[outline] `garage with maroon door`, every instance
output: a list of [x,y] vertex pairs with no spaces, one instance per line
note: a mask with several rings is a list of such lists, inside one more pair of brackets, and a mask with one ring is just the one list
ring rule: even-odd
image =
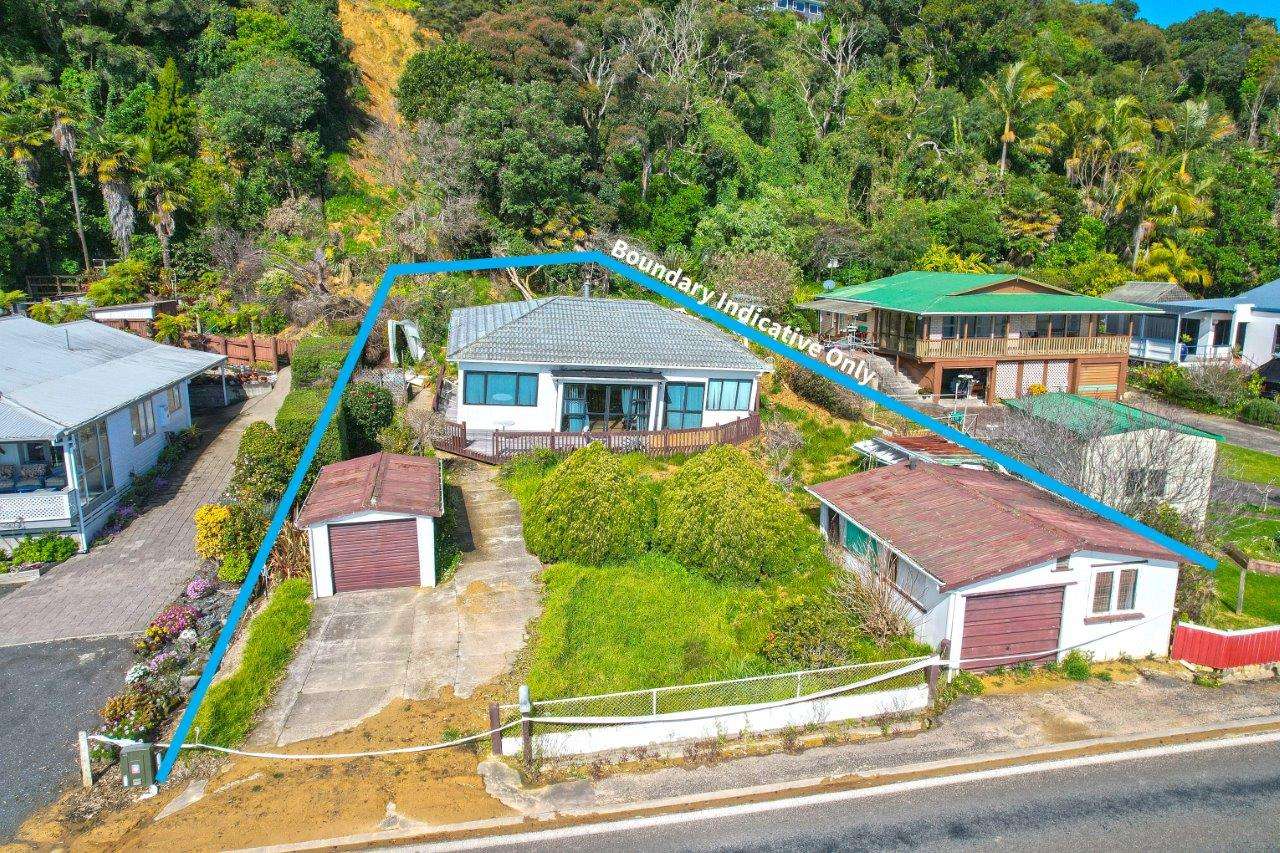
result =
[[965,669],[987,669],[1029,661],[1042,662],[1054,659],[1061,632],[1064,586],[1047,586],[1036,588],[966,596],[960,656]]
[[328,525],[329,549],[334,592],[420,585],[420,566],[416,518]]
[[298,526],[306,530],[310,549],[313,590],[318,599],[333,594],[402,587],[431,586],[435,584],[434,519],[442,515],[442,484],[438,459],[381,453],[329,465],[322,468],[298,516]]

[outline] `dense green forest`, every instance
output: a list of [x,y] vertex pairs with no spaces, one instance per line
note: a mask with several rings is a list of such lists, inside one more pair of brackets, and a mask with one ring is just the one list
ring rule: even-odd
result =
[[[393,1],[421,23],[421,51],[407,60],[397,93],[401,122],[375,123],[333,0],[138,0],[0,0],[0,258],[0,290],[18,289],[25,275],[78,273],[98,258],[118,259],[89,294],[96,302],[128,302],[146,291],[183,294],[207,328],[237,331],[353,315],[387,262],[561,249],[625,234],[707,279],[784,296],[829,277],[848,284],[907,269],[1026,269],[1041,280],[1096,294],[1132,277],[1178,281],[1195,294],[1229,295],[1280,275],[1280,42],[1274,21],[1214,10],[1164,30],[1136,19],[1134,3],[1089,4],[1060,0],[832,0],[822,21],[810,23],[745,2],[674,0],[649,6],[637,0]],[[505,280],[512,293],[575,290],[598,270],[543,270]],[[443,281],[415,294],[422,308],[475,298],[474,289]]]

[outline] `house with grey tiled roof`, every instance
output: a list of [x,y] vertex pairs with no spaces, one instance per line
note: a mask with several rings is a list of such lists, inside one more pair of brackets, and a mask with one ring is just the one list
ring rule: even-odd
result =
[[745,343],[690,315],[648,301],[553,295],[542,299],[456,309],[451,315],[446,352],[458,369],[457,394],[450,415],[473,431],[493,430],[576,433],[684,429],[729,424],[757,412],[759,377],[772,368],[750,352]]

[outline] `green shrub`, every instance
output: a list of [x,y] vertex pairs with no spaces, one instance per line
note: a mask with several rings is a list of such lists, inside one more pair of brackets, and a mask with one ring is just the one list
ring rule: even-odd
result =
[[1092,670],[1090,657],[1077,649],[1068,653],[1061,662],[1061,669],[1068,679],[1079,681],[1087,680],[1091,676]]
[[343,406],[349,444],[353,455],[363,455],[375,452],[379,449],[378,437],[380,432],[391,424],[395,414],[395,403],[390,391],[381,385],[370,382],[354,382],[344,391]]
[[939,691],[939,699],[944,704],[949,704],[961,696],[973,696],[980,695],[984,690],[984,684],[978,677],[967,671],[958,671],[953,673],[951,678]]
[[1239,419],[1247,423],[1271,426],[1280,425],[1280,404],[1273,400],[1265,398],[1258,398],[1247,401],[1242,407],[1239,414]]
[[238,551],[227,554],[222,560],[218,570],[218,579],[225,583],[238,584],[244,581],[251,567],[251,560],[248,554]]
[[549,473],[539,486],[525,510],[524,529],[527,547],[545,562],[568,560],[592,564],[619,562],[637,555],[645,549],[654,521],[653,487],[650,481],[636,473],[623,458],[611,453],[601,444],[594,442],[572,454]]
[[310,583],[306,578],[285,580],[272,592],[266,605],[250,624],[241,662],[234,674],[210,687],[195,719],[195,740],[231,748],[242,742],[248,734],[258,713],[267,705],[274,689],[308,630],[312,608]]
[[830,380],[806,368],[795,366],[788,366],[786,376],[787,382],[798,396],[824,409],[835,416],[855,421],[859,416],[858,408],[853,394]]
[[305,338],[299,341],[291,357],[292,376],[291,380],[293,388],[308,388],[319,385],[332,386],[335,381],[352,342],[350,338],[338,336],[318,336]]
[[720,444],[691,459],[663,485],[658,498],[654,545],[687,567],[719,582],[751,583],[784,576],[797,571],[825,570],[830,567],[824,556],[821,536],[797,508],[739,448]]
[[8,559],[15,566],[39,563],[62,563],[77,552],[77,545],[74,539],[54,533],[48,533],[36,538],[29,537],[20,542],[13,550]]
[[[291,467],[296,464],[324,407],[326,397],[316,390],[306,388],[291,391],[282,402],[275,420],[275,425],[282,444],[289,454]],[[338,461],[348,457],[345,423],[340,407],[322,437],[315,459],[312,476],[305,485],[310,485],[316,467]]]
[[783,603],[775,613],[774,624],[761,649],[761,655],[778,670],[815,669],[846,664],[851,660],[850,650],[859,638],[855,622],[831,595],[819,595],[793,598]]
[[258,421],[249,425],[241,436],[229,488],[238,498],[262,502],[278,501],[284,493],[297,459],[285,445],[279,433],[269,423]]

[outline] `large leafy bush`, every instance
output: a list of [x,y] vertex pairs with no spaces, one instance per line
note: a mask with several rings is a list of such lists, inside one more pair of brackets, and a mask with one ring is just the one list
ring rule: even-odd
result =
[[524,522],[526,544],[545,562],[570,560],[596,565],[626,560],[639,554],[646,546],[654,521],[653,487],[649,481],[637,473],[625,458],[611,453],[598,443],[593,443],[572,454],[545,477],[526,507]]
[[320,384],[331,385],[336,381],[337,375],[351,345],[350,338],[335,336],[308,337],[299,341],[291,357],[293,388],[307,388]]
[[657,503],[657,525],[654,535],[654,545],[689,568],[719,582],[746,584],[827,567],[820,535],[791,502],[739,448],[719,444],[686,463],[661,489]]
[[278,501],[283,494],[293,470],[296,457],[292,459],[277,431],[269,423],[258,421],[249,425],[241,436],[230,485],[232,493],[243,498],[261,501]]
[[[276,416],[275,425],[283,448],[287,450],[294,464],[299,459],[309,437],[324,408],[325,398],[316,390],[304,388],[292,391],[285,397]],[[347,443],[344,419],[340,408],[323,435],[316,457],[316,465],[323,465],[346,458]]]
[[395,403],[390,391],[381,385],[370,382],[357,382],[351,384],[345,391],[343,403],[349,442],[353,455],[361,455],[375,452],[379,449],[378,433],[390,425],[395,415]]

